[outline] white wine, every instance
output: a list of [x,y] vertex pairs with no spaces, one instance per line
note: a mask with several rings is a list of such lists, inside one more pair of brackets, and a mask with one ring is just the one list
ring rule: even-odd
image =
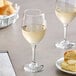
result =
[[[40,25],[40,28],[39,29],[36,29],[36,28],[32,28],[33,30],[29,29],[27,26],[24,26],[22,27],[22,33],[23,33],[24,38],[30,43],[32,44],[36,44],[41,41],[42,39],[43,38],[46,30],[46,27],[44,25]],[[39,30],[40,29],[40,30]]]
[[55,11],[57,16],[62,23],[67,24],[71,22],[75,17],[76,16],[76,12],[75,11],[67,12],[59,9],[55,9],[57,10]]
[[69,23],[75,18],[76,14],[76,8],[69,4],[65,4],[69,7],[64,6],[66,7],[64,8],[63,8],[59,7],[61,8],[57,7],[55,11],[56,15],[63,24],[68,24]]

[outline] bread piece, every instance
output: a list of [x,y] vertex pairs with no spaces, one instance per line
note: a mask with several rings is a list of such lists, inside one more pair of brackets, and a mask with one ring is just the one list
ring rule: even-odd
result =
[[10,15],[16,12],[15,11],[15,10],[12,4],[12,2],[5,0],[0,0],[0,5],[1,3],[0,7],[1,5],[0,10],[0,15]]
[[12,5],[12,2],[5,0],[3,0],[5,6],[6,5]]
[[76,50],[68,50],[70,51],[66,51],[64,54],[64,61],[72,60],[76,60]]
[[12,5],[9,5],[7,12],[7,15],[11,15],[11,14],[15,13],[15,10]]
[[0,8],[0,15],[7,15],[8,5],[5,6],[1,7]]
[[66,70],[74,72],[76,72],[76,64],[68,64],[68,63],[64,61],[61,63],[61,67]]
[[0,0],[0,7],[3,7],[4,5],[4,1],[2,0]]
[[4,6],[0,8],[0,12],[1,10],[0,15],[10,15],[16,12],[15,11],[15,10],[13,6],[12,7],[12,2],[5,0],[3,0],[4,4]]

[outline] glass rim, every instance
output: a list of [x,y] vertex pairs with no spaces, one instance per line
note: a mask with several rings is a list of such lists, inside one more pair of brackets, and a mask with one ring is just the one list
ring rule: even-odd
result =
[[[46,15],[39,9],[25,9],[24,11],[24,15],[29,16],[39,16]],[[29,12],[27,11],[38,11],[40,13],[35,15],[36,14],[28,14],[25,12]]]

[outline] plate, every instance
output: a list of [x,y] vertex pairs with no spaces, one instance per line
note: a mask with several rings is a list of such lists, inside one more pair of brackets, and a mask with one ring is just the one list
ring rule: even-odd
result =
[[73,72],[65,70],[61,68],[61,64],[64,60],[63,56],[62,58],[58,59],[56,62],[56,66],[59,70],[64,72],[67,73],[71,74],[76,75],[76,72]]

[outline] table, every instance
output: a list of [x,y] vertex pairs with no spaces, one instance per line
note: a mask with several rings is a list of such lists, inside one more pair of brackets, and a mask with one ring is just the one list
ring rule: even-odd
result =
[[[62,50],[55,47],[55,43],[58,41],[62,40],[63,38],[63,26],[59,20],[57,18],[54,12],[55,8],[55,0],[11,0],[12,2],[17,3],[20,5],[20,10],[19,14],[20,16],[16,23],[11,26],[8,27],[3,29],[0,29],[0,50],[3,51],[8,51],[10,55],[10,57],[12,61],[13,66],[17,76],[48,76],[46,75],[51,76],[73,76],[68,74],[67,74],[60,71],[56,68],[55,63],[58,58],[63,57],[63,53],[67,50]],[[45,68],[44,67],[44,71],[37,73],[31,73],[25,72],[23,68],[25,64],[30,63],[31,61],[31,53],[32,53],[30,44],[23,38],[21,31],[22,20],[23,14],[24,9],[28,9],[26,8],[38,8],[40,9],[45,13],[47,22],[47,29],[46,34],[44,38],[38,45],[37,49],[37,53],[36,57],[37,61],[41,64],[44,64]],[[68,39],[72,41],[76,42],[76,19],[74,19],[70,24],[70,26],[68,28]]]

